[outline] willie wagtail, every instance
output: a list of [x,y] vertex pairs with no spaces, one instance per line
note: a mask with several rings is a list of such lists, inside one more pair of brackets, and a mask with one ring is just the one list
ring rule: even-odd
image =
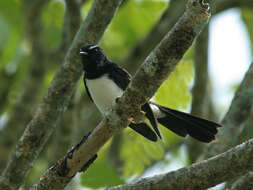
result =
[[[124,69],[109,60],[104,54],[102,49],[96,45],[85,45],[80,50],[80,56],[81,54],[84,73],[84,82],[87,94],[97,107],[102,114],[111,107],[116,98],[121,96],[130,82],[131,78],[130,74]],[[144,112],[154,130],[154,132],[145,122],[137,123],[130,123],[129,127],[148,139],[152,141],[157,141],[157,136],[161,137],[160,133],[157,126],[158,126],[157,122],[169,129],[178,135],[184,137],[188,134],[192,137],[203,142],[209,142],[215,139],[215,135],[217,132],[217,128],[222,126],[214,122],[204,119],[182,112],[171,109],[157,104],[150,101],[141,107]]]

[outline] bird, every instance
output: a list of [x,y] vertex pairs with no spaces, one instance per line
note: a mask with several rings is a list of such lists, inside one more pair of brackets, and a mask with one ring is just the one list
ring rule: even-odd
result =
[[[86,92],[90,99],[96,106],[103,116],[108,109],[109,110],[118,97],[122,96],[131,80],[131,76],[125,69],[108,59],[101,48],[95,44],[89,44],[81,47],[80,49],[80,53],[84,74],[83,80]],[[188,135],[201,142],[208,143],[215,139],[218,129],[221,125],[215,122],[186,113],[163,106],[151,101],[149,101],[141,106],[141,110],[149,121],[153,130],[145,121],[137,122],[130,122],[129,127],[150,141],[156,142],[158,138],[163,139],[158,128],[158,123],[180,136],[185,137]]]

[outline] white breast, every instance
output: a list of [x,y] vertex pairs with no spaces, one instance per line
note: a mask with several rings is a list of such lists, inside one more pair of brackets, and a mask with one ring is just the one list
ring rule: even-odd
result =
[[116,98],[121,96],[123,94],[123,90],[122,90],[110,79],[109,79],[107,75],[105,75],[97,79],[85,79],[86,81],[86,85],[87,85],[92,98],[94,102],[100,111],[102,113],[103,113],[112,106],[112,105]]

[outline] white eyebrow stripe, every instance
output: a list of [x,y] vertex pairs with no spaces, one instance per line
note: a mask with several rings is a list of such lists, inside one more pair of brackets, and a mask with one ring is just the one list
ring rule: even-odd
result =
[[90,47],[89,46],[89,50],[91,50],[99,46],[95,45]]
[[80,51],[80,54],[88,55],[88,53],[83,51]]

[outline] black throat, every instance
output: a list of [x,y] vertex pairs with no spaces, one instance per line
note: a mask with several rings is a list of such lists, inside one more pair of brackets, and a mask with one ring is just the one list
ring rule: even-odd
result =
[[87,68],[83,69],[85,74],[85,78],[90,79],[94,79],[98,78],[102,76],[110,71],[111,64],[110,61],[109,62],[106,58],[102,60],[99,60],[99,64],[98,62],[94,62],[90,64],[89,65]]

